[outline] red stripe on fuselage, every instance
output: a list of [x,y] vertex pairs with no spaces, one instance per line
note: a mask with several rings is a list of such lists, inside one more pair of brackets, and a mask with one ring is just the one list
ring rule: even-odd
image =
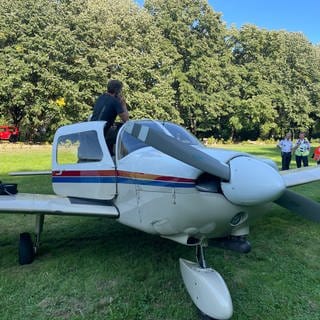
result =
[[73,170],[69,170],[67,171],[52,171],[52,176],[66,176],[70,177],[75,176],[73,177],[82,176],[116,176],[116,170],[77,170],[79,171]]
[[89,176],[93,176],[97,177],[102,176],[106,177],[107,176],[116,176],[136,179],[160,181],[179,182],[190,183],[194,182],[194,179],[177,177],[169,176],[163,176],[152,174],[135,172],[116,170],[70,170],[66,171],[52,171],[52,176],[57,177],[72,177]]

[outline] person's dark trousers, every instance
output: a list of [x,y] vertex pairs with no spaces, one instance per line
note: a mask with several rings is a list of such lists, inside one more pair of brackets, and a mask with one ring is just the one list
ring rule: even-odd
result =
[[303,166],[306,167],[308,166],[308,156],[296,156],[296,162],[297,168],[300,168],[301,167],[301,163],[303,163]]
[[282,170],[289,170],[290,163],[291,161],[291,152],[282,152]]

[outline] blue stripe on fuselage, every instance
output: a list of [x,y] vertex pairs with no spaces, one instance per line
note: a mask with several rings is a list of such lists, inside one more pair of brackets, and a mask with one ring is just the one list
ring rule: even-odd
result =
[[62,176],[64,177],[60,177],[54,176],[56,177],[52,177],[52,182],[55,183],[114,183],[133,184],[151,186],[166,187],[189,188],[194,188],[194,183],[172,181],[156,180],[147,180],[130,178],[122,177],[102,177],[104,176],[94,177],[78,176],[76,177],[72,176],[68,177]]
[[73,176],[68,177],[62,176],[64,177],[52,177],[52,182],[55,183],[116,183],[116,177],[106,177],[102,176],[96,177],[86,177],[88,176],[72,177]]

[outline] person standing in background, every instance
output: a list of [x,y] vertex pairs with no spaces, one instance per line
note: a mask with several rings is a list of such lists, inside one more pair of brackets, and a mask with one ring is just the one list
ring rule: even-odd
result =
[[282,166],[282,170],[289,170],[290,166],[291,159],[292,153],[293,144],[291,138],[291,134],[289,131],[282,140],[281,139],[277,145],[277,147],[281,150]]
[[299,168],[301,167],[301,163],[303,163],[303,166],[306,167],[308,166],[308,158],[310,151],[310,144],[308,140],[305,136],[305,134],[304,132],[300,132],[299,134],[299,138],[296,142],[293,149],[295,153],[295,156],[297,168]]

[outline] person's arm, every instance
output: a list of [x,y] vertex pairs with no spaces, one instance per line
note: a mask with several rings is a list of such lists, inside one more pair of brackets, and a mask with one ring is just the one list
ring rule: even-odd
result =
[[118,114],[122,121],[125,122],[129,120],[129,114],[128,112],[126,103],[123,97],[121,96],[118,97],[118,98],[121,104],[123,112]]
[[125,122],[129,120],[129,115],[127,110],[119,114],[119,116],[123,122]]
[[300,144],[299,141],[300,143],[300,140],[297,140],[297,141],[294,145],[292,149],[292,150],[294,153]]

